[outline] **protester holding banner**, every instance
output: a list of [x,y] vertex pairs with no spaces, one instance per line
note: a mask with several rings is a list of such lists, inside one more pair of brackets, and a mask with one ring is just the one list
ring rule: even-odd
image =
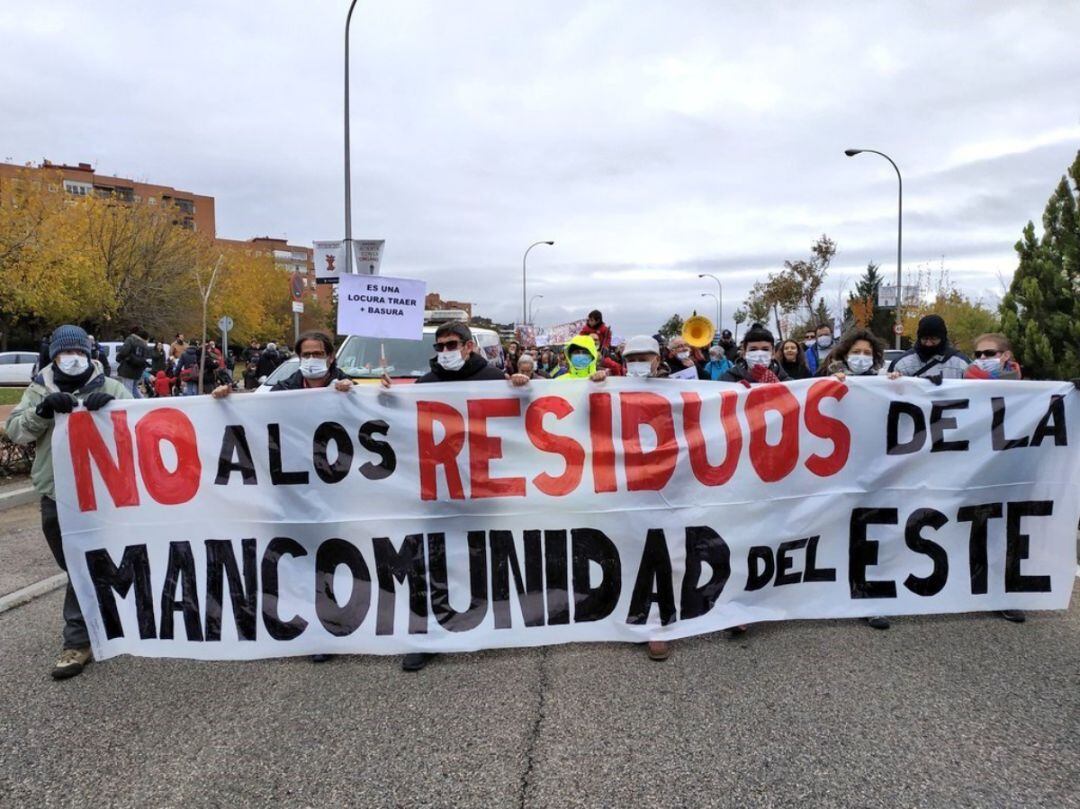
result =
[[506,375],[513,382],[515,377],[520,377],[526,381],[533,379],[547,379],[546,375],[536,369],[536,362],[533,356],[528,353],[524,353],[518,358],[516,373]]
[[970,363],[967,357],[949,343],[946,323],[942,317],[936,314],[923,316],[918,325],[915,346],[893,362],[889,369],[905,376],[940,379],[962,379]]
[[745,334],[742,341],[742,357],[735,362],[730,370],[723,375],[721,381],[738,382],[745,384],[785,382],[791,379],[774,358],[775,339],[770,331],[761,323],[754,323]]
[[[998,333],[987,333],[975,339],[973,355],[975,361],[966,369],[964,379],[1005,380],[1022,380],[1022,374],[1020,366],[1013,356],[1011,343],[1005,335]],[[1020,609],[1000,610],[1000,616],[1014,623],[1022,623],[1026,621],[1026,614]]]
[[848,376],[875,376],[884,364],[885,343],[868,329],[853,329],[843,336],[824,360],[816,376],[834,375],[842,381]]
[[566,381],[590,378],[594,381],[602,381],[607,375],[607,370],[598,369],[598,350],[595,342],[591,336],[579,335],[572,338],[565,348],[565,355],[567,362],[567,372],[558,376],[557,379]]
[[[88,334],[76,325],[62,325],[52,332],[48,352],[50,362],[39,371],[8,418],[5,427],[5,435],[16,444],[34,444],[36,451],[31,473],[32,485],[41,498],[42,529],[50,550],[61,569],[67,571],[55,498],[51,442],[55,414],[69,413],[81,403],[90,411],[99,409],[115,398],[124,399],[133,398],[126,385],[105,375],[100,364],[91,359],[92,347]],[[66,588],[63,609],[63,649],[51,673],[56,680],[77,676],[92,659],[89,636],[75,592],[69,579]]]

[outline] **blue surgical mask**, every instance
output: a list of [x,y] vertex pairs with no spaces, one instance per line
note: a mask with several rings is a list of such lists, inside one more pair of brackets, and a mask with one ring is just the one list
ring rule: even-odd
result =
[[571,356],[570,361],[572,365],[575,369],[582,370],[588,368],[592,361],[591,355],[578,353]]

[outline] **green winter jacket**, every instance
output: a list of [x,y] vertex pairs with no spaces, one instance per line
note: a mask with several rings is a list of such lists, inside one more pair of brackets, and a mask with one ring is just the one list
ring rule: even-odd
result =
[[[51,363],[36,375],[25,391],[19,403],[8,417],[5,426],[5,434],[14,444],[36,444],[35,457],[31,472],[31,481],[38,494],[55,499],[53,468],[51,454],[51,441],[54,419],[46,419],[36,414],[37,407],[48,394],[60,391],[53,382],[53,367]],[[131,395],[121,383],[104,375],[101,364],[93,360],[94,370],[86,384],[73,393],[81,403],[90,393],[101,391],[110,394],[118,399],[131,399]]]

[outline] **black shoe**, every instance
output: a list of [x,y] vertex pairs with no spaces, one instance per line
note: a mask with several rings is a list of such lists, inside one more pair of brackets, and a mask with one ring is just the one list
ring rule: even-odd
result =
[[999,612],[1003,618],[1011,622],[1018,623],[1024,623],[1026,620],[1026,614],[1021,610],[1003,610]]
[[875,616],[873,617],[869,617],[864,619],[869,626],[875,629],[882,630],[886,630],[890,628],[890,623],[887,617],[879,616]]
[[434,653],[411,653],[404,656],[402,663],[402,670],[412,672],[421,670],[426,666],[435,655]]
[[324,663],[332,659],[335,656],[331,654],[315,654],[310,656],[310,662],[315,663]]

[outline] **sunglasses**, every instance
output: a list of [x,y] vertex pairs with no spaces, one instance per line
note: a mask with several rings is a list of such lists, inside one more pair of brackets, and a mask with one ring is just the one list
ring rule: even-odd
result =
[[989,349],[987,350],[979,351],[977,350],[972,353],[975,359],[996,357],[1002,352],[999,350]]
[[463,344],[458,340],[451,340],[440,343],[436,342],[433,346],[436,352],[441,352],[447,350],[453,351],[458,349]]

